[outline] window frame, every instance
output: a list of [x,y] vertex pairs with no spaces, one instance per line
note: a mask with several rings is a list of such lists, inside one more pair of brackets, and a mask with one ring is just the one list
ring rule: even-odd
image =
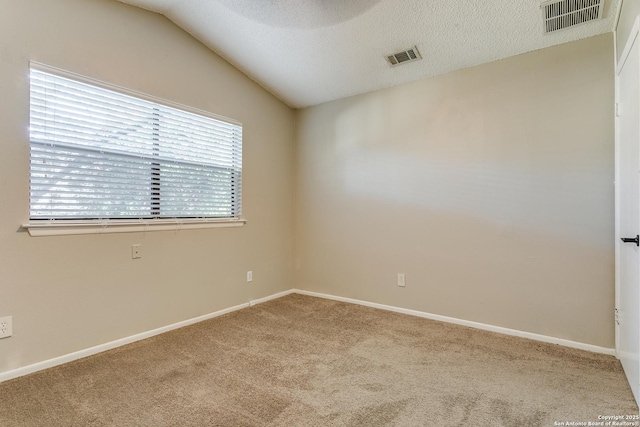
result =
[[[31,197],[29,197],[28,215],[30,220],[21,227],[32,236],[115,233],[210,228],[243,226],[247,221],[242,217],[241,200],[239,204],[241,214],[237,217],[214,217],[142,218],[125,218],[103,219],[98,218],[82,219],[59,218],[45,219],[31,219]],[[242,123],[233,119],[126,88],[91,78],[72,72],[36,62],[30,60],[28,74],[33,69],[40,71],[137,98],[143,100],[226,123],[242,127]],[[31,143],[30,132],[27,133],[31,153]],[[242,181],[239,188],[241,197]],[[28,108],[32,109],[30,100]],[[31,166],[28,176],[31,177]],[[154,174],[150,170],[150,177]],[[31,82],[28,89],[31,91]],[[31,194],[31,183],[29,186]]]

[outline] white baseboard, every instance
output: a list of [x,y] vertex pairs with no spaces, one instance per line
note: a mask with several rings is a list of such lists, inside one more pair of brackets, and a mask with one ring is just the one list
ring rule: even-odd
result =
[[120,339],[47,360],[12,370],[0,373],[0,382],[16,378],[73,361],[119,347],[164,333],[173,330],[197,323],[274,299],[288,295],[294,292],[292,289],[262,298],[207,314],[159,328]]
[[578,342],[526,332],[439,315],[408,309],[360,300],[297,289],[291,289],[242,304],[152,330],[113,341],[16,369],[0,373],[0,382],[6,381],[93,355],[180,328],[220,316],[225,314],[289,295],[295,293],[355,304],[420,317],[474,328],[563,346],[578,349],[615,356],[615,349],[606,348]]
[[258,299],[249,301],[249,306],[253,306],[257,304],[263,303],[274,299],[280,298],[293,293],[295,292],[293,288],[289,290],[278,293],[265,297]]
[[602,347],[548,336],[527,332],[496,326],[429,313],[376,303],[343,297],[297,289],[294,289],[294,293],[355,304],[420,317],[438,321],[456,324],[482,330],[520,337],[542,342],[549,343],[582,350],[609,355],[616,356],[615,349]]

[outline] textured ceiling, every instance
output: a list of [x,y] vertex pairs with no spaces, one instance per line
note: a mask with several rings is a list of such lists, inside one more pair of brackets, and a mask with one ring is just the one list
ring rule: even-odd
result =
[[[605,0],[602,19],[547,35],[543,34],[543,20],[539,0],[119,0],[126,3],[163,14],[292,107],[300,108],[408,82],[607,32],[612,32],[620,0]],[[392,68],[385,60],[386,55],[415,46],[424,59]]]

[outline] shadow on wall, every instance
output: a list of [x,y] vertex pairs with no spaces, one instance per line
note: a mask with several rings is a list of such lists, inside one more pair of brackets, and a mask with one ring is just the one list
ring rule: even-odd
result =
[[[402,307],[583,342],[589,342],[608,347],[613,345],[613,325],[610,314],[613,303],[613,255],[608,244],[587,245],[546,232],[533,233],[498,224],[491,224],[468,215],[445,212],[428,212],[400,207],[398,213],[390,213],[383,202],[371,199],[358,199],[358,206],[344,214],[303,212],[305,220],[320,226],[318,231],[308,231],[304,238],[305,255],[302,260],[299,280],[316,291]],[[409,284],[401,290],[395,285],[397,272],[406,272]],[[563,330],[559,333],[557,325],[562,325]]]
[[[330,167],[341,180],[342,190],[353,197],[366,197],[386,202],[391,210],[413,209],[418,208],[472,217],[505,228],[547,233],[598,246],[609,237],[608,227],[602,227],[601,215],[592,216],[599,200],[609,201],[611,170],[598,154],[598,144],[582,141],[594,141],[588,126],[569,126],[583,120],[574,104],[581,101],[556,95],[555,99],[539,97],[530,100],[540,104],[538,108],[525,105],[517,99],[507,103],[471,93],[447,97],[437,95],[412,106],[399,108],[403,94],[396,91],[349,103],[333,117],[333,135],[329,135],[323,141],[336,141]],[[531,117],[531,111],[536,111],[538,117]],[[561,117],[553,111],[564,111]]]

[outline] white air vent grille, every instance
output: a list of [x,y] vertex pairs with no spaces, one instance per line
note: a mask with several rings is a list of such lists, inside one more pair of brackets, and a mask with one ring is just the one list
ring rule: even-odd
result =
[[401,64],[418,60],[422,59],[415,45],[413,48],[396,53],[387,56],[387,60],[392,66],[396,66]]
[[545,33],[549,33],[591,21],[600,19],[602,17],[603,5],[604,0],[555,0],[550,2],[546,2],[541,5],[545,24]]

